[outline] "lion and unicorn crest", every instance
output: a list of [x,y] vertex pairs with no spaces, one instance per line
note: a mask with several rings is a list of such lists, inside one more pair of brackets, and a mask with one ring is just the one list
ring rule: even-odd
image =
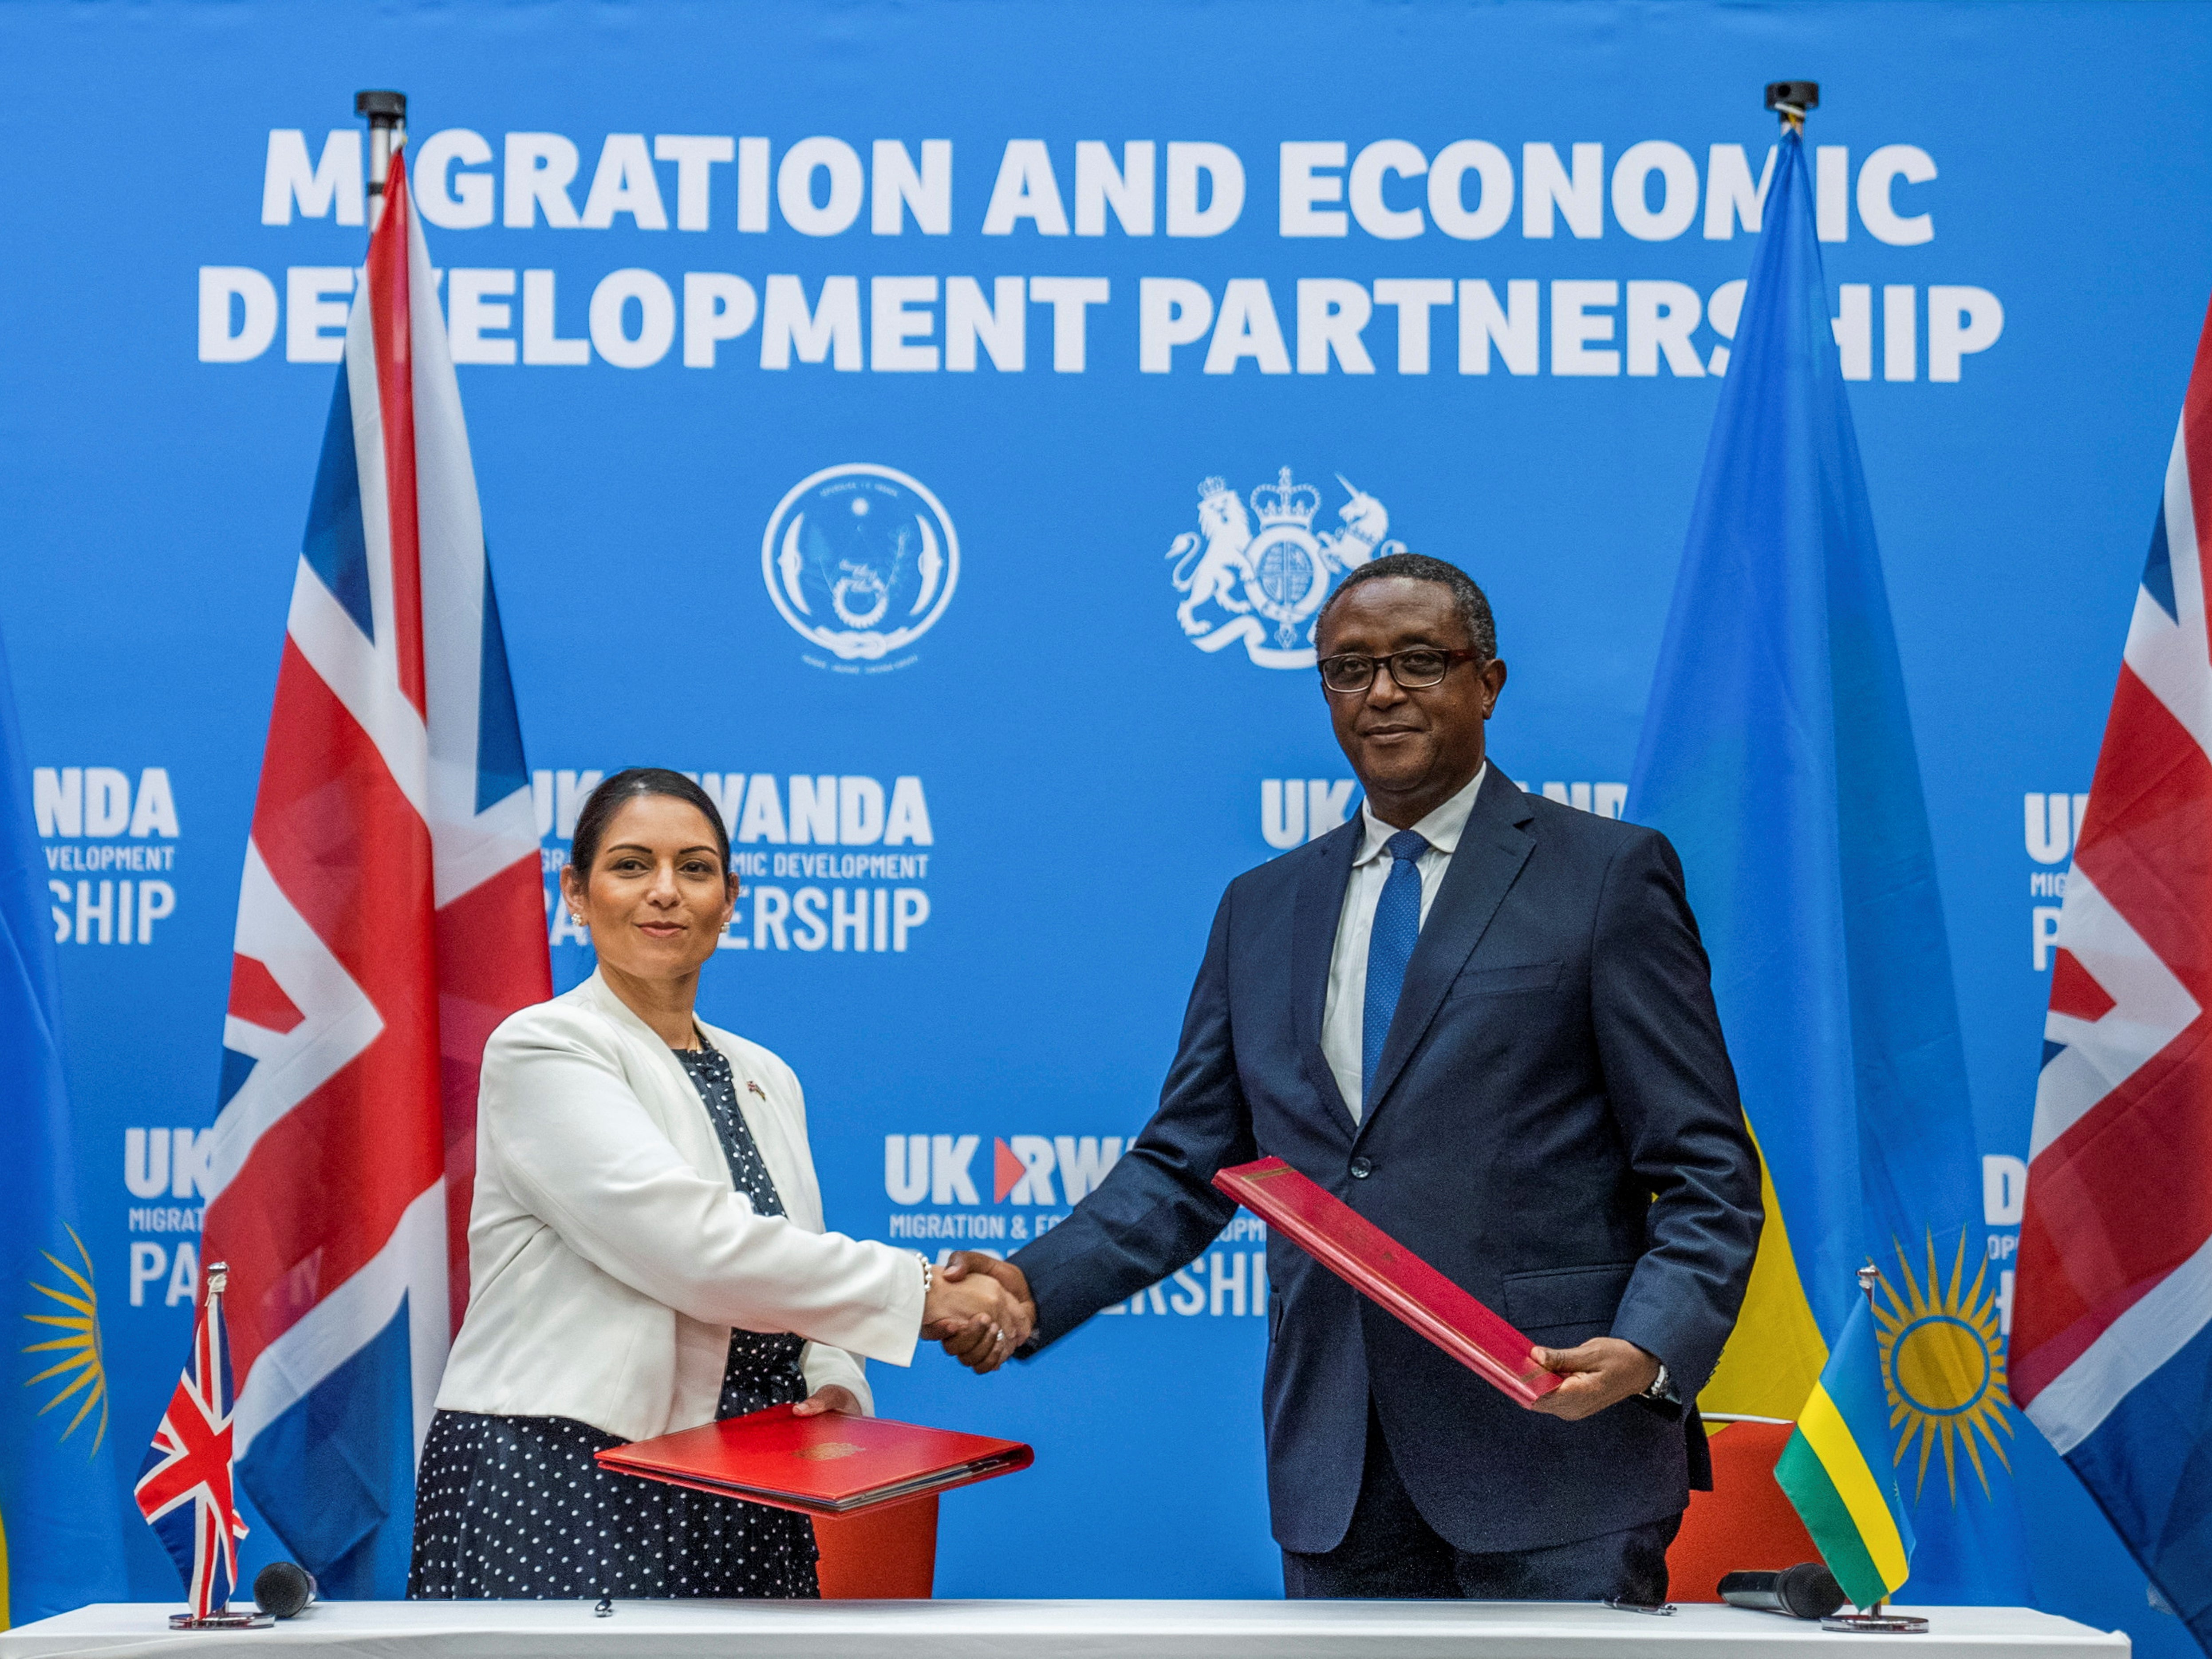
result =
[[1323,504],[1320,489],[1294,481],[1291,468],[1283,467],[1274,483],[1249,491],[1250,509],[1221,477],[1208,477],[1199,484],[1198,529],[1179,534],[1164,556],[1176,562],[1170,579],[1184,598],[1176,611],[1182,630],[1200,649],[1215,653],[1241,640],[1254,664],[1270,668],[1306,668],[1316,663],[1313,622],[1339,577],[1377,556],[1407,550],[1402,542],[1385,539],[1390,516],[1382,501],[1337,475],[1349,497],[1336,511],[1341,527],[1316,533],[1311,527]]

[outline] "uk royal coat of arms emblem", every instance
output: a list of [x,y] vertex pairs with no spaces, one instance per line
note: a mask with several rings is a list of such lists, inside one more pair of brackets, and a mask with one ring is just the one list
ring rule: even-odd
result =
[[1406,550],[1403,543],[1385,539],[1390,516],[1382,502],[1337,474],[1348,498],[1336,509],[1340,527],[1316,533],[1312,526],[1324,503],[1321,489],[1295,481],[1291,469],[1282,467],[1276,482],[1253,489],[1247,502],[1219,477],[1208,477],[1199,484],[1198,530],[1180,534],[1168,550],[1173,586],[1185,597],[1177,607],[1177,620],[1193,644],[1211,653],[1241,641],[1255,665],[1274,669],[1310,668],[1316,661],[1312,625],[1340,576],[1376,556]]

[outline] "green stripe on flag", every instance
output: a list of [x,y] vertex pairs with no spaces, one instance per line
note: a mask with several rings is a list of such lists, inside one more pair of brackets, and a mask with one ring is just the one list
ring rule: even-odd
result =
[[1830,1571],[1853,1605],[1864,1609],[1884,1599],[1889,1591],[1848,1506],[1802,1429],[1794,1431],[1775,1468],[1775,1478],[1797,1511]]

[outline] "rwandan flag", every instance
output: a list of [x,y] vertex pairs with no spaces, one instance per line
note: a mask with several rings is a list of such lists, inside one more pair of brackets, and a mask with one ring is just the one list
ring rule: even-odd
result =
[[6,1145],[15,1178],[0,1216],[0,1328],[13,1376],[0,1387],[0,1619],[18,1625],[94,1601],[125,1600],[118,1493],[106,1437],[108,1404],[92,1260],[76,1228],[70,1121],[64,1083],[52,918],[32,805],[30,773],[17,728],[4,649],[0,647],[0,1145]]
[[1843,1336],[1799,1415],[1796,1427],[1776,1466],[1776,1479],[1802,1516],[1842,1589],[1862,1609],[1883,1600],[1905,1581],[1916,1542],[1891,1467],[1879,1455],[1887,1439],[1888,1408],[1872,1309],[1859,1305],[1847,1318]]
[[[2008,1401],[1997,1294],[1980,1212],[1981,1182],[1932,848],[1889,608],[1815,240],[1812,183],[1800,137],[1783,138],[1662,644],[1628,801],[1631,817],[1665,831],[1680,853],[1714,969],[1714,989],[1765,1170],[1765,1231],[1739,1328],[1699,1402],[1706,1410],[1794,1419],[1800,1425],[1780,1472],[1832,1570],[1862,1606],[1897,1586],[1911,1561],[1916,1601],[2017,1603],[2028,1599],[2010,1460],[2015,1423]],[[1870,1261],[1881,1273],[1870,1322],[1854,1272]]]

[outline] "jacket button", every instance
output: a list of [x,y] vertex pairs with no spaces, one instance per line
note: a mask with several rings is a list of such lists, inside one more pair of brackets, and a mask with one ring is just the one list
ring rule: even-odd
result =
[[1364,1156],[1353,1158],[1349,1165],[1349,1172],[1356,1179],[1365,1179],[1372,1173],[1373,1166],[1370,1159]]

